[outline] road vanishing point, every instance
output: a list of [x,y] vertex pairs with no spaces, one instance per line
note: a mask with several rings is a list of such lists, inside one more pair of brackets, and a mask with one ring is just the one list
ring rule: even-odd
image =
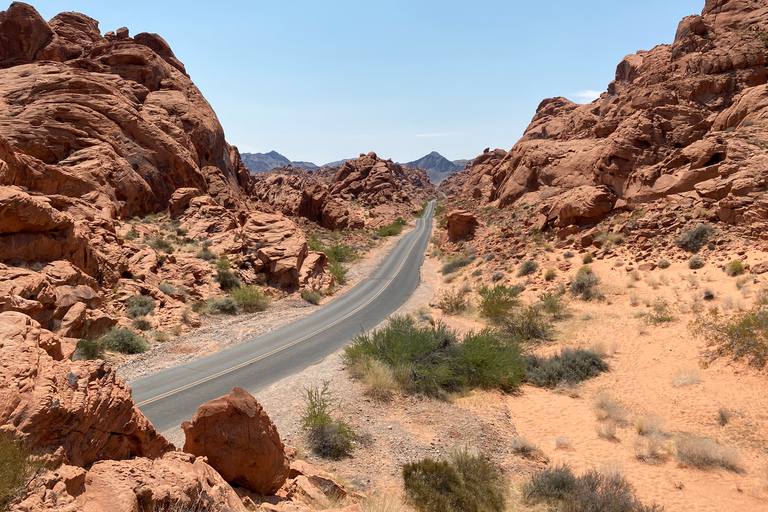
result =
[[182,421],[190,420],[200,405],[215,398],[228,394],[235,385],[249,391],[260,389],[313,365],[346,345],[354,336],[373,328],[392,314],[410,297],[419,284],[420,272],[431,231],[435,202],[431,200],[422,218],[418,219],[416,228],[404,236],[382,264],[370,277],[310,315],[270,333],[199,359],[129,382],[137,406],[161,433],[179,426]]

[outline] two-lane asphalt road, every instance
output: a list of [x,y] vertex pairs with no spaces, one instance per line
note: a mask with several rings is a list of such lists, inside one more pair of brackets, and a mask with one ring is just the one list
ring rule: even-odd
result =
[[419,283],[420,269],[431,231],[434,201],[431,201],[415,229],[404,236],[381,266],[367,279],[314,313],[289,325],[260,337],[200,359],[130,382],[137,405],[160,432],[179,426],[182,421],[191,419],[200,404],[229,393],[234,386],[252,390],[263,387],[312,365],[347,344],[351,338],[363,331],[371,329],[399,308],[411,295]]

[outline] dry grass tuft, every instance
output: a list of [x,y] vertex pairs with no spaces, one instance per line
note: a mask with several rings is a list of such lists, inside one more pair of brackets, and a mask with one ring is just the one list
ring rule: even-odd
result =
[[675,447],[677,458],[682,466],[696,467],[701,469],[706,468],[722,468],[736,472],[741,472],[739,452],[735,448],[721,445],[711,438],[699,436],[691,434],[683,434],[675,437]]
[[663,462],[668,458],[671,446],[669,441],[662,435],[655,434],[648,436],[643,435],[635,437],[634,446],[634,452],[637,459],[650,464],[657,464]]
[[555,441],[555,445],[557,449],[567,450],[572,448],[573,441],[570,437],[564,436],[559,436]]
[[546,462],[550,459],[543,453],[543,451],[534,444],[530,442],[524,437],[519,437],[519,436],[512,439],[511,445],[511,449],[513,453],[527,459],[537,461]]
[[388,493],[385,495],[376,495],[370,496],[360,503],[361,512],[401,512],[406,509],[400,498],[392,493]]
[[616,437],[617,423],[612,420],[605,420],[607,421],[602,421],[596,424],[595,428],[598,436],[601,438],[611,441],[617,442],[618,438]]
[[594,411],[596,416],[599,421],[611,421],[621,426],[626,425],[630,411],[612,397],[606,391],[600,391],[595,396],[593,400]]
[[684,369],[678,369],[675,374],[671,380],[673,386],[677,387],[681,387],[691,385],[696,385],[701,383],[701,378],[699,372],[694,369],[686,368]]
[[349,369],[351,375],[356,379],[361,381],[365,389],[364,393],[368,396],[377,400],[388,400],[395,392],[399,391],[399,385],[393,371],[386,365],[380,361],[369,357],[364,357],[354,363]]
[[663,416],[654,414],[646,414],[635,417],[635,428],[637,433],[642,436],[648,436],[662,433],[665,423],[665,419]]

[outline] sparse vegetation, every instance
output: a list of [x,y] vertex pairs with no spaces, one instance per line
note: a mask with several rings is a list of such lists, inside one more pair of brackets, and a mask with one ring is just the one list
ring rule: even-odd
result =
[[536,272],[539,266],[537,262],[532,260],[528,260],[521,264],[517,274],[518,277],[522,277],[530,275]]
[[677,458],[681,465],[699,468],[722,468],[736,472],[740,472],[740,456],[736,449],[718,444],[714,439],[699,436],[691,434],[685,434],[676,436],[675,443]]
[[594,256],[590,253],[585,253],[582,258],[582,262],[586,265],[593,262],[594,260]]
[[0,510],[4,511],[23,488],[27,481],[41,465],[32,461],[30,457],[30,452],[12,437],[11,433],[0,432]]
[[472,263],[476,259],[472,256],[458,256],[443,265],[441,272],[444,276],[452,273]]
[[594,377],[609,370],[609,366],[600,355],[592,351],[580,349],[570,349],[566,348],[560,353],[547,358],[532,355],[528,356],[527,365],[526,380],[537,387],[554,388],[560,385],[573,385]]
[[344,360],[346,365],[352,367],[364,358],[378,360],[389,367],[404,390],[443,398],[448,393],[476,387],[495,388],[511,392],[520,385],[525,371],[525,362],[518,344],[513,341],[503,339],[491,330],[467,334],[461,343],[457,342],[456,335],[441,324],[434,326],[417,326],[411,317],[394,316],[386,327],[358,335],[345,349]]
[[342,285],[346,283],[346,270],[340,262],[332,262],[327,268],[329,273],[333,276],[335,280],[338,284]]
[[139,317],[134,319],[132,323],[133,328],[137,330],[143,331],[147,331],[152,329],[152,325],[150,321],[145,317]]
[[558,320],[566,317],[569,315],[565,297],[560,294],[549,292],[545,292],[539,295],[540,307],[546,313],[552,315],[553,319]]
[[147,341],[133,331],[129,329],[114,327],[98,339],[107,349],[127,354],[136,354],[146,351],[149,347]]
[[260,311],[264,311],[269,307],[270,299],[262,290],[254,286],[249,285],[247,286],[243,286],[232,289],[230,292],[237,304],[244,312],[251,313]]
[[647,506],[637,500],[632,486],[621,474],[605,475],[594,470],[587,471],[584,475],[576,477],[567,465],[539,470],[524,487],[525,501],[532,504],[539,503],[546,503],[560,511],[575,512],[661,512],[661,508],[655,505]]
[[167,254],[172,254],[174,251],[172,244],[162,237],[158,237],[153,240],[150,244],[152,248],[159,252],[163,252]]
[[699,372],[694,369],[679,369],[675,374],[672,379],[673,386],[677,387],[681,387],[685,386],[698,384],[702,381]]
[[552,327],[550,323],[543,315],[540,308],[535,305],[528,306],[511,312],[505,316],[496,318],[496,322],[499,326],[500,331],[506,336],[519,342],[524,342],[547,341],[551,339]]
[[556,277],[557,273],[554,269],[548,269],[545,274],[545,280],[549,282],[549,281],[553,281]]
[[478,291],[481,299],[479,305],[480,315],[486,318],[494,319],[506,316],[519,304],[518,296],[524,288],[517,286],[508,287],[503,285],[497,285],[492,288],[484,286]]
[[156,303],[152,298],[146,295],[136,295],[131,297],[130,297],[125,301],[126,307],[126,315],[130,318],[137,318],[146,316],[152,313],[155,309]]
[[240,286],[239,278],[229,270],[232,267],[226,257],[222,256],[216,263],[217,271],[216,281],[218,282],[222,290],[230,290],[239,286]]
[[403,226],[407,224],[404,220],[398,217],[393,223],[385,226],[380,227],[377,231],[377,235],[380,237],[386,237],[399,235],[402,232]]
[[658,268],[663,269],[668,269],[671,265],[671,264],[667,259],[663,258],[662,258],[658,260],[657,264]]
[[707,241],[714,232],[714,229],[711,225],[701,224],[695,228],[684,232],[677,240],[677,245],[687,251],[696,254]]
[[531,460],[547,461],[548,459],[541,449],[540,449],[534,444],[529,441],[524,437],[519,436],[512,439],[511,448],[512,453]]
[[378,400],[388,400],[400,387],[391,368],[384,363],[375,359],[368,357],[362,357],[357,360],[353,366],[349,367],[349,371],[352,376],[363,384],[366,395]]
[[626,425],[630,411],[619,402],[614,399],[611,395],[604,391],[601,391],[596,394],[593,400],[594,411],[596,416],[599,421],[612,421],[619,425]]
[[666,300],[662,298],[658,298],[653,302],[652,311],[644,317],[645,321],[650,324],[657,325],[664,323],[672,322],[676,320],[676,318]]
[[604,298],[603,294],[599,291],[598,286],[600,282],[600,278],[592,270],[589,266],[584,265],[577,273],[570,286],[570,289],[573,294],[585,301],[597,300],[601,300]]
[[336,460],[351,454],[354,448],[353,442],[357,437],[350,425],[342,420],[332,418],[331,413],[336,404],[329,389],[329,381],[324,381],[321,387],[312,387],[304,389],[305,403],[304,411],[301,419],[303,428],[308,434],[308,440],[312,450],[319,456]]
[[77,343],[75,352],[73,356],[73,360],[90,360],[103,358],[105,353],[105,348],[102,342],[98,339],[80,339]]
[[301,291],[301,298],[306,301],[310,303],[318,306],[322,298],[321,294],[317,292],[307,289]]
[[688,267],[693,270],[700,269],[704,267],[705,266],[705,262],[701,257],[697,255],[693,255],[688,261]]
[[237,301],[232,297],[225,297],[223,298],[209,300],[207,308],[209,313],[213,315],[223,315],[221,314],[233,315],[237,315]]
[[715,308],[707,317],[700,317],[690,325],[694,335],[701,336],[707,341],[708,349],[705,355],[711,360],[718,357],[729,356],[736,360],[744,359],[752,366],[763,369],[768,361],[768,310],[758,309],[728,317],[720,316]]
[[726,408],[722,407],[718,409],[717,421],[720,426],[724,426],[731,422],[732,415],[731,411]]
[[740,260],[734,260],[725,266],[724,270],[729,276],[734,277],[743,274],[745,270],[743,264]]
[[438,308],[444,313],[448,315],[456,315],[467,309],[469,304],[467,298],[470,288],[467,286],[461,286],[445,291],[438,303]]
[[505,508],[505,486],[499,470],[482,454],[473,452],[468,449],[461,449],[452,454],[448,461],[438,461],[428,458],[414,463],[406,464],[403,468],[404,487],[409,501],[421,512],[502,512]]

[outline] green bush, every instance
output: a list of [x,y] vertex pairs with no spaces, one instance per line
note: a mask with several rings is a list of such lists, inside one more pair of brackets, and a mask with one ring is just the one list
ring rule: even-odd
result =
[[236,288],[241,285],[238,277],[227,269],[218,268],[217,271],[216,281],[218,282],[222,290],[230,290]]
[[11,433],[0,432],[0,510],[4,511],[23,489],[27,481],[41,465],[30,460],[30,452],[12,437]]
[[174,251],[173,245],[162,237],[158,237],[152,241],[150,245],[154,249],[159,252],[163,252],[167,254],[172,254]]
[[217,259],[217,256],[206,247],[204,247],[199,251],[197,252],[196,257],[205,261],[212,262]]
[[546,313],[551,315],[555,319],[562,319],[569,315],[565,297],[561,294],[550,292],[545,292],[539,295],[540,305],[541,309]]
[[507,315],[497,319],[501,332],[511,339],[523,342],[546,341],[551,338],[552,330],[552,326],[548,320],[542,315],[540,308],[534,305],[529,305],[527,307],[514,311]]
[[706,265],[703,259],[697,255],[693,255],[688,261],[688,267],[693,270],[702,268]]
[[465,449],[451,456],[450,461],[436,461],[428,457],[418,462],[406,464],[403,468],[404,486],[408,500],[421,512],[502,512],[505,508],[505,486],[500,473],[484,455],[472,453]]
[[130,329],[112,327],[109,331],[99,338],[102,344],[107,348],[117,352],[128,354],[135,354],[143,352],[149,349],[149,345],[147,341]]
[[665,269],[669,268],[672,264],[666,259],[662,258],[658,260],[657,266],[661,269]]
[[474,387],[495,388],[510,391],[518,388],[525,372],[525,362],[518,343],[503,338],[489,330],[467,335],[462,343],[458,343],[455,334],[441,324],[434,326],[417,326],[412,318],[396,316],[391,318],[386,327],[356,336],[345,349],[344,361],[349,368],[365,358],[375,359],[387,365],[407,391],[421,393],[432,396],[443,397],[448,393]]
[[218,299],[211,300],[208,304],[208,309],[209,313],[213,315],[217,315],[224,314],[233,315],[237,314],[237,304],[236,300],[232,297],[227,297]]
[[304,389],[305,405],[301,420],[303,429],[308,432],[308,439],[313,452],[320,456],[337,460],[352,453],[354,447],[353,442],[356,438],[356,434],[346,422],[332,418],[331,411],[335,406],[335,402],[329,389],[329,381],[324,381],[322,387],[312,387]]
[[714,233],[714,228],[709,225],[701,224],[695,228],[685,232],[678,238],[677,243],[678,246],[687,251],[693,253],[698,253],[702,246],[706,243],[708,238]]
[[768,310],[761,308],[727,318],[714,313],[707,317],[698,319],[692,323],[691,329],[694,334],[705,339],[708,347],[706,355],[711,359],[719,357],[728,356],[736,360],[744,359],[752,366],[763,369],[768,361]]
[[743,274],[745,270],[743,264],[740,260],[734,260],[725,266],[724,270],[729,276],[734,277],[738,275]]
[[557,272],[553,269],[548,269],[545,274],[545,280],[549,282],[549,281],[553,281],[555,279]]
[[311,290],[307,289],[301,291],[301,295],[302,299],[312,304],[317,305],[319,304],[322,298],[321,294]]
[[594,256],[590,253],[585,253],[582,258],[582,261],[585,265],[593,262],[594,260]]
[[233,288],[230,292],[239,307],[244,311],[249,313],[263,311],[269,307],[270,299],[262,290],[254,286],[248,285],[236,288]]
[[347,280],[346,275],[346,270],[340,262],[333,262],[327,267],[329,273],[333,276],[337,283],[341,285],[345,284]]
[[656,325],[675,321],[676,319],[668,303],[665,299],[659,298],[654,301],[652,307],[652,311],[644,317],[644,318],[647,323]]
[[457,257],[448,262],[443,265],[441,272],[444,276],[445,275],[452,273],[468,265],[474,261],[474,256],[469,256],[465,257]]
[[345,244],[336,244],[327,248],[323,251],[331,262],[347,262],[352,260],[354,256],[354,250],[349,246]]
[[494,319],[508,315],[512,309],[516,307],[519,303],[518,297],[524,288],[520,286],[507,287],[503,285],[498,285],[491,288],[484,286],[478,292],[481,298],[479,307],[480,309],[480,315],[486,318]]
[[620,475],[606,476],[594,470],[590,470],[580,477],[576,477],[566,465],[541,470],[533,475],[530,481],[524,485],[523,490],[526,501],[530,503],[546,503],[557,507],[557,510],[568,512],[659,512],[663,509],[656,505],[646,506],[637,500],[633,486]]
[[467,309],[468,305],[467,296],[471,289],[465,285],[445,292],[444,293],[438,303],[437,307],[444,313],[448,315],[455,315]]
[[152,325],[150,321],[145,317],[140,317],[133,320],[132,324],[133,328],[142,331],[147,331],[152,329]]
[[589,301],[597,299],[602,300],[603,296],[601,292],[597,289],[601,279],[587,266],[583,266],[577,273],[570,285],[570,289],[573,294],[581,298],[582,300]]
[[138,238],[139,236],[139,232],[134,228],[131,229],[131,230],[126,233],[125,238],[127,240],[132,241]]
[[156,303],[150,296],[144,295],[136,295],[127,299],[125,303],[126,305],[126,315],[130,318],[136,318],[146,316],[152,313],[155,309]]
[[158,289],[166,295],[174,295],[178,293],[178,291],[174,286],[169,283],[165,282],[162,282],[158,287]]
[[84,360],[103,359],[105,352],[105,348],[102,342],[97,339],[82,339],[77,342],[75,354],[73,356],[73,360]]
[[389,225],[384,226],[380,227],[377,231],[377,235],[380,237],[386,237],[399,235],[402,231],[403,225],[396,221]]
[[532,260],[524,262],[520,267],[517,274],[517,277],[522,277],[530,275],[536,272],[538,268],[538,263]]
[[592,351],[580,349],[564,349],[560,354],[545,358],[534,355],[529,355],[527,365],[526,380],[537,387],[553,388],[561,384],[572,385],[597,376],[601,373],[609,370],[609,366],[600,355]]

